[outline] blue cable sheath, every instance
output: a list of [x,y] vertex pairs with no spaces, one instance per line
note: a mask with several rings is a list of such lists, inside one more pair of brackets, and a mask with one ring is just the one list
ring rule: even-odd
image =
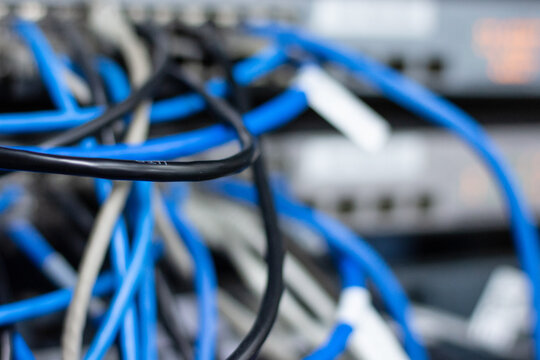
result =
[[[153,123],[158,123],[186,117],[204,110],[206,104],[203,98],[199,94],[191,93],[163,100],[162,100],[152,107],[150,115]],[[225,81],[219,80],[210,80],[206,86],[206,90],[211,94],[215,96],[222,97],[226,95],[227,90]]]
[[287,62],[289,58],[287,53],[281,46],[271,45],[250,57],[241,61],[234,66],[233,71],[233,76],[240,85],[247,85],[256,80],[268,74]]
[[25,191],[20,186],[13,184],[9,184],[2,187],[0,191],[0,214],[7,210],[17,202],[21,198]]
[[129,95],[131,91],[131,88],[129,80],[125,73],[119,64],[105,57],[100,57],[97,63],[98,69],[108,93],[114,103],[120,102],[126,99]]
[[[26,113],[0,114],[0,134],[32,133],[65,129],[78,126],[100,115],[104,109],[98,107],[85,107],[71,113],[57,110]],[[151,108],[151,122],[156,123],[170,121],[191,115],[204,109],[205,103],[198,94],[186,94],[167,99],[154,102]],[[276,47],[271,47],[235,65],[235,74],[238,78],[240,83],[247,84],[267,74],[287,60],[284,51]],[[125,99],[129,93],[129,81],[121,68],[113,62],[103,58],[98,61],[98,68],[112,97],[121,100]],[[218,97],[226,94],[226,84],[223,80],[214,79],[209,82],[207,87],[210,92]]]
[[9,237],[15,244],[31,261],[35,266],[41,269],[49,256],[55,253],[55,251],[48,243],[34,226],[27,221],[21,218],[17,218],[9,222],[6,230]]
[[132,258],[123,281],[119,289],[116,290],[113,299],[96,335],[91,344],[85,358],[89,360],[96,359],[102,359],[106,352],[113,342],[125,312],[133,298],[143,277],[143,270],[146,262],[146,258],[151,249],[151,243],[153,228],[153,217],[151,213],[150,194],[151,196],[151,183],[145,182],[134,182],[134,190],[138,199],[137,210],[137,219],[134,239],[134,248]]
[[198,330],[196,344],[195,359],[200,360],[210,360],[215,358],[217,335],[218,316],[217,303],[217,283],[216,274],[211,255],[198,233],[189,223],[182,212],[178,208],[172,196],[168,196],[165,201],[165,205],[176,229],[185,243],[195,265],[195,290],[197,295],[198,311]]
[[[73,291],[73,287],[68,289],[61,289],[42,295],[12,303],[0,305],[0,326],[10,325],[14,323],[39,317],[65,309],[70,303]],[[95,296],[102,296],[108,294],[114,290],[116,282],[113,274],[107,273],[99,277],[94,287],[92,294]]]
[[[282,215],[292,218],[303,223],[324,236],[330,246],[356,262],[370,279],[374,282],[391,314],[400,326],[403,333],[406,350],[413,359],[423,359],[427,356],[419,338],[411,327],[411,309],[407,298],[397,279],[384,261],[369,245],[353,232],[333,218],[295,202],[291,199],[279,193],[274,193],[277,211]],[[211,181],[209,187],[214,190],[236,199],[246,201],[252,204],[256,202],[256,197],[254,188],[241,181],[226,180]]]
[[[110,253],[112,268],[115,275],[118,287],[121,284],[127,271],[130,253],[128,239],[127,228],[124,220],[120,218],[113,231],[111,242]],[[139,358],[138,341],[137,341],[139,330],[139,323],[134,302],[130,302],[122,321],[120,336],[120,342],[121,350],[125,360],[135,360]],[[104,202],[112,190],[112,182],[107,180],[100,179],[96,179],[95,184],[97,195],[100,203]]]
[[366,283],[364,275],[362,270],[355,261],[348,256],[341,253],[338,260],[338,268],[342,283],[342,288],[357,287],[365,287]]
[[347,346],[347,342],[354,330],[349,324],[339,323],[334,328],[329,338],[326,343],[314,352],[303,359],[306,360],[329,360],[334,359],[345,351]]
[[13,360],[36,360],[31,350],[28,346],[21,334],[17,332],[14,332],[12,337],[13,349]]
[[81,125],[87,122],[101,114],[102,109],[95,107],[89,107],[87,108],[81,108],[76,111],[68,113],[62,110],[47,110],[28,113],[0,114],[0,133],[3,135],[9,135],[25,133],[37,133],[64,129]]
[[147,257],[145,267],[143,270],[143,278],[139,293],[139,310],[141,322],[140,332],[141,338],[141,349],[142,359],[147,360],[158,360],[157,341],[157,304],[155,288],[154,269],[154,263],[152,257]]
[[28,21],[17,19],[13,24],[14,28],[17,32],[27,43],[32,50],[42,78],[55,105],[66,113],[73,114],[78,107],[76,102],[72,96],[68,87],[64,80],[63,70],[61,61],[57,58],[51,46],[44,35],[35,23]]

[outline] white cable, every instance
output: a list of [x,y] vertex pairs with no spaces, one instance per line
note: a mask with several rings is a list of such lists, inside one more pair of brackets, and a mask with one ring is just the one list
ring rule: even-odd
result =
[[64,66],[63,74],[65,83],[73,94],[74,96],[81,104],[86,105],[91,102],[92,98],[91,92],[87,84],[83,78],[77,74],[67,67]]
[[[104,2],[95,2],[91,9],[90,16],[90,25],[95,32],[112,41],[121,51],[130,75],[130,79],[135,87],[139,87],[148,79],[151,74],[151,60],[144,44],[138,37],[124,16],[118,4],[113,2]],[[134,112],[131,122],[126,134],[125,143],[138,143],[142,142],[147,138],[149,126],[149,121],[150,101],[145,101],[140,104]]]
[[[239,239],[246,241],[250,248],[258,253],[261,259],[264,255],[264,234],[259,220],[254,213],[247,208],[236,203],[220,198],[211,198],[211,204],[206,196],[194,192],[186,204],[186,211],[189,215],[192,210],[191,217],[202,231],[206,231],[210,238],[218,239],[223,237],[213,222],[205,221],[205,217],[208,212],[212,212],[221,218],[221,222],[226,231],[236,233],[241,232]],[[287,254],[284,270],[284,277],[288,287],[292,289],[309,308],[325,325],[329,325],[333,321],[336,306],[333,300],[296,258],[290,254]],[[242,224],[242,229],[238,229],[237,224]],[[205,208],[196,209],[201,206]]]
[[[488,350],[483,343],[477,341],[473,338],[469,336],[468,330],[470,325],[469,319],[442,309],[423,305],[413,304],[413,326],[425,341],[428,345],[442,342],[459,345],[459,346],[477,351],[484,351]],[[503,351],[495,352],[491,352],[505,357],[512,358],[512,353],[508,351]]]
[[120,186],[116,186],[98,213],[79,267],[79,275],[76,287],[66,315],[62,337],[62,356],[64,360],[75,360],[80,359],[80,354],[82,343],[82,335],[86,321],[87,311],[92,290],[106,252],[113,229],[116,223],[117,215],[123,210],[125,198],[127,198],[130,188],[129,183],[121,183]]
[[[249,226],[245,218],[232,219],[228,216],[224,217],[225,213],[230,216],[234,210],[220,208],[215,201],[201,208],[198,216],[192,207],[190,212],[186,211],[195,224],[201,222],[208,225],[199,228],[204,235],[205,228],[212,227],[215,237],[217,229],[218,239],[225,239],[227,243],[214,241],[212,244],[217,246],[228,254],[241,277],[250,289],[260,297],[263,293],[266,276],[266,268],[262,258],[250,250],[249,243],[255,236],[259,236],[254,232],[260,232],[260,228]],[[296,300],[289,291],[285,290],[280,304],[279,317],[284,320],[314,346],[318,346],[325,340],[329,327],[312,318],[308,313]],[[288,263],[288,255],[285,261],[285,280],[287,283],[289,279],[287,275]],[[200,199],[195,202],[201,204],[204,200]],[[298,290],[302,291],[299,285]]]
[[[322,343],[326,338],[328,329],[312,318],[300,304],[295,299],[287,288],[284,292],[280,303],[279,316],[286,320],[289,325],[304,336],[312,345],[316,346]],[[234,246],[224,246],[223,248],[227,253],[246,284],[258,297],[262,297],[264,290],[266,280],[266,270],[264,263],[239,242],[235,242]]]
[[[188,274],[192,272],[192,262],[188,255],[184,245],[174,227],[168,214],[164,209],[161,201],[156,201],[154,205],[154,213],[156,217],[156,225],[164,239],[166,248],[166,256],[170,256],[177,271],[179,271],[183,274]],[[231,323],[238,331],[243,333],[248,331],[255,316],[250,316],[246,309],[241,305],[222,291],[219,291],[220,300],[219,305],[221,309],[229,319]],[[264,264],[262,264],[256,260],[249,259],[245,266],[240,265],[238,261],[236,263],[240,273],[243,274],[254,271],[258,274],[250,278],[250,284],[252,288],[257,288],[257,292],[260,296],[264,289],[265,277],[266,279]],[[285,359],[294,359],[295,357],[285,348],[282,340],[278,341],[270,339],[263,349],[263,352],[267,351],[276,358]],[[298,328],[309,328],[315,326],[308,316],[295,316],[290,318],[295,323]],[[245,259],[252,256],[247,254],[242,250],[247,250],[241,247],[241,254],[237,259]],[[218,228],[211,217],[208,223],[217,229]],[[297,310],[295,314],[302,314],[303,309]],[[156,188],[156,197],[162,197]],[[290,294],[286,294],[290,298],[284,302],[286,303],[291,301]],[[322,331],[316,336],[323,337],[324,333]],[[291,308],[290,304],[284,307]],[[238,246],[233,248],[238,251]],[[293,302],[293,306],[298,305]]]
[[[189,214],[190,208],[197,206],[197,202],[202,205],[207,204],[204,209],[199,209],[205,213],[198,213],[202,216],[192,216],[193,219],[197,218],[201,220],[200,228],[209,227],[216,229],[211,222],[205,221],[203,215],[210,211],[222,218],[221,223],[231,232],[242,231],[243,235],[241,239],[246,241],[249,245],[251,249],[255,250],[262,258],[264,255],[264,234],[259,220],[254,213],[247,208],[233,202],[219,198],[213,198],[210,204],[206,198],[195,193],[192,197],[193,201],[188,201],[186,205],[186,210]],[[318,283],[293,255],[288,255],[285,267],[285,279],[289,287],[295,291],[299,296],[314,313],[326,323],[330,323],[333,318],[335,310],[335,303],[327,293],[320,287]],[[220,233],[211,234],[211,238],[219,238]],[[238,229],[236,224],[242,224],[242,230]],[[192,211],[198,211],[194,207]]]
[[350,352],[358,358],[365,360],[376,360],[380,359],[391,360],[407,360],[409,358],[388,325],[374,308],[371,303],[371,297],[367,288],[357,287],[350,287],[343,290],[340,299],[337,315],[337,320],[341,323],[349,324],[353,330],[347,345]]
[[[223,314],[233,328],[239,333],[243,334],[249,331],[255,318],[254,313],[223,290],[218,290],[218,307],[221,314]],[[292,336],[282,335],[284,331],[279,331],[279,324],[275,324],[274,331],[272,331],[261,349],[261,354],[268,358],[284,360],[294,360],[300,358],[298,351],[298,347],[296,343],[296,339]]]
[[467,318],[436,308],[417,304],[413,304],[413,327],[426,342],[447,342],[469,347],[476,347],[467,335],[467,331],[469,323]]
[[[244,280],[253,291],[260,294],[261,286],[264,282],[265,270],[261,257],[257,258],[249,249],[255,250],[259,255],[263,254],[262,242],[263,236],[262,230],[257,218],[248,208],[224,199],[213,197],[211,203],[207,196],[196,193],[186,205],[186,211],[199,226],[200,231],[217,240],[235,241],[234,247],[219,241],[213,245],[222,247],[228,254]],[[349,352],[357,359],[372,359],[383,358],[391,360],[405,360],[407,356],[396,337],[383,319],[371,305],[369,291],[361,288],[344,289],[337,311],[337,319],[350,324],[355,329],[348,344]],[[316,305],[309,308],[317,314],[321,307],[317,300],[323,299],[326,294],[306,270],[297,262],[290,262],[292,258],[287,254],[284,271],[286,284],[299,293],[307,304]],[[283,294],[280,313],[299,333],[306,335],[312,346],[318,346],[322,343],[327,332],[316,323],[317,328],[313,328],[313,321],[305,316],[303,310],[297,308],[297,304],[287,291]],[[328,296],[328,308],[331,318],[335,318],[337,308]],[[244,241],[244,247],[237,242]]]
[[[79,267],[79,276],[75,291],[66,315],[62,337],[62,359],[67,360],[76,360],[80,359],[82,344],[82,339],[91,293],[108,248],[114,227],[124,207],[131,188],[131,182],[115,182],[112,192],[103,204],[98,213]],[[138,87],[147,79],[151,71],[151,62],[145,50],[145,46],[138,38],[118,7],[101,3],[91,8],[90,17],[90,22],[93,29],[109,39],[117,45],[123,53],[133,84]],[[141,105],[135,110],[126,135],[125,142],[131,144],[143,142],[147,136],[149,124],[149,102]]]

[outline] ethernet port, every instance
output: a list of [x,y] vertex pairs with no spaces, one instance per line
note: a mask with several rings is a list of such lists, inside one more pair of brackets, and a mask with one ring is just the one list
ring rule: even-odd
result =
[[433,57],[428,60],[428,61],[426,65],[429,73],[436,76],[440,75],[444,70],[445,66],[444,61],[439,57]]
[[433,207],[434,203],[434,199],[432,195],[428,193],[422,193],[417,199],[416,204],[418,209],[424,213],[428,212]]
[[395,205],[395,203],[394,199],[390,196],[383,196],[378,200],[377,205],[377,209],[378,209],[380,213],[386,214],[390,212],[394,209]]
[[406,66],[403,58],[398,56],[395,56],[390,58],[387,64],[390,67],[397,71],[402,72],[404,71]]
[[354,200],[354,199],[347,197],[348,198],[343,198],[338,201],[337,204],[337,212],[340,214],[347,215],[353,213],[356,209],[356,204]]

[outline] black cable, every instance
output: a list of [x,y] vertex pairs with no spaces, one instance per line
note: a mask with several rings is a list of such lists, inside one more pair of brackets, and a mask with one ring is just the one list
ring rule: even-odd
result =
[[[74,24],[68,21],[55,20],[55,24],[59,31],[67,40],[75,61],[79,65],[84,76],[88,83],[93,103],[98,106],[108,107],[108,100],[106,91],[103,83],[96,69],[96,65],[94,62],[95,56]],[[116,144],[115,134],[109,126],[100,131],[101,142],[107,144]]]
[[324,289],[334,300],[338,300],[340,293],[340,284],[335,280],[335,276],[324,269],[325,262],[317,262],[318,259],[311,256],[300,246],[293,241],[286,241],[286,251],[296,258],[301,265],[317,280],[322,289]]
[[0,359],[3,360],[11,360],[12,358],[13,347],[12,342],[12,332],[10,329],[4,328],[0,330]]
[[72,52],[74,60],[79,65],[84,76],[88,83],[92,98],[93,103],[96,105],[107,106],[107,97],[104,85],[96,70],[93,61],[95,58],[94,54],[90,50],[78,29],[73,23],[63,20],[56,20],[55,23],[61,35],[65,37]]
[[279,309],[279,305],[284,288],[283,277],[283,264],[285,252],[284,246],[281,235],[278,228],[278,222],[271,191],[262,155],[261,155],[253,165],[254,180],[257,190],[258,198],[258,202],[264,222],[264,226],[267,240],[266,258],[267,266],[267,284],[257,316],[251,329],[241,343],[227,359],[234,360],[255,359],[269,334],[273,326]]
[[233,64],[229,57],[221,45],[224,41],[219,35],[215,24],[211,21],[210,21],[200,28],[200,36],[203,42],[205,51],[207,52],[218,61],[225,72],[225,77],[231,89],[232,100],[238,110],[242,113],[248,112],[249,102],[247,93],[244,87],[239,84],[234,77],[233,68]]
[[177,321],[178,317],[175,312],[177,305],[174,299],[173,293],[169,286],[165,277],[161,270],[156,269],[155,273],[157,298],[158,302],[158,310],[161,321],[165,329],[174,343],[176,349],[183,359],[188,360],[193,358],[190,342],[186,331],[182,325]]
[[[285,248],[278,225],[278,220],[262,152],[253,165],[254,182],[257,190],[258,203],[263,220],[266,238],[267,285],[255,321],[250,330],[239,345],[227,359],[236,360],[255,359],[269,334],[275,322],[284,288],[283,275],[283,265],[285,253]],[[224,69],[233,93],[233,101],[241,113],[247,111],[248,102],[247,95],[244,90],[234,79],[232,68],[232,64],[215,35],[215,29],[206,26],[200,33],[200,38],[206,49],[211,53]]]

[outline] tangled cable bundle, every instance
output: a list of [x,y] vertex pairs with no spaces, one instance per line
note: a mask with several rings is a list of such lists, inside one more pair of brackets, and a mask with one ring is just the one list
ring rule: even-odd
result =
[[[115,358],[130,359],[180,358],[185,359],[334,359],[344,354],[359,359],[428,359],[428,351],[416,330],[412,307],[396,276],[380,255],[362,238],[335,219],[296,200],[287,187],[269,176],[260,137],[295,120],[311,105],[308,95],[295,76],[281,93],[262,102],[255,94],[254,83],[274,76],[284,65],[298,73],[311,66],[340,65],[354,81],[365,82],[384,96],[417,115],[451,131],[473,149],[497,182],[507,205],[519,260],[531,285],[535,358],[540,359],[540,253],[537,230],[523,195],[494,144],[478,124],[463,111],[400,74],[371,59],[287,25],[272,23],[248,23],[224,30],[211,22],[201,25],[134,23],[115,6],[93,7],[82,25],[51,16],[39,23],[10,17],[9,28],[32,56],[51,104],[48,109],[0,114],[0,167],[2,172],[0,200],[3,234],[33,265],[32,273],[47,281],[47,286],[24,297],[14,296],[12,288],[22,286],[5,259],[8,254],[0,255],[0,359],[31,359],[44,352],[36,334],[46,326],[62,330],[45,343],[62,360]],[[67,210],[61,221],[44,211],[38,214],[53,226],[68,221],[73,229],[56,240],[38,229],[33,212],[45,195],[35,196],[56,189],[51,201]],[[227,39],[231,35],[262,39],[267,46],[249,57],[232,58]],[[323,257],[334,266],[330,271],[302,246],[307,232],[325,248]],[[316,272],[340,276],[340,289],[335,288],[336,281],[325,282]],[[195,53],[185,55],[172,44],[192,45]],[[306,232],[289,231],[292,224]],[[86,195],[75,201],[82,187]]]

